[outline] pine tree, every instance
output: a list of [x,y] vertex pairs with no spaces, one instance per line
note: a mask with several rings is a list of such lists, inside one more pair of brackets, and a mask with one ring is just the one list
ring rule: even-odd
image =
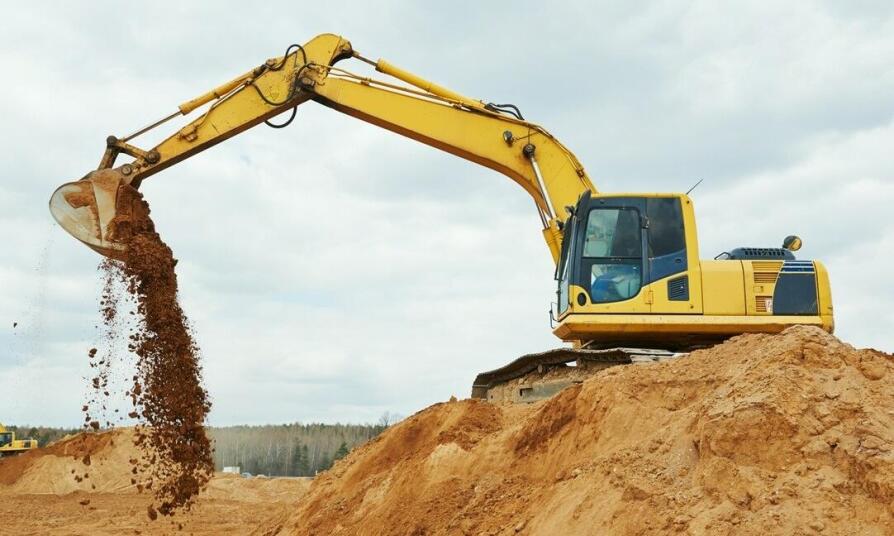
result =
[[346,442],[342,441],[338,449],[333,456],[333,460],[338,460],[344,458],[349,452],[348,446],[347,446]]
[[292,454],[291,467],[290,476],[303,476],[308,474],[307,445],[302,445],[300,440],[296,440],[293,447]]
[[308,448],[306,444],[301,446],[301,453],[303,464],[301,472],[298,474],[301,476],[313,476],[310,468]]
[[324,452],[320,456],[320,457],[317,469],[316,467],[316,472],[321,472],[329,469],[332,465],[332,461],[329,456],[329,455]]

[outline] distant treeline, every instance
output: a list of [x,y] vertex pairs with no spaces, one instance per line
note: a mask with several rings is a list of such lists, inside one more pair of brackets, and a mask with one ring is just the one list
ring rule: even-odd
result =
[[334,461],[346,455],[352,448],[375,437],[386,428],[387,424],[366,425],[318,424],[303,424],[295,423],[286,425],[236,426],[210,429],[210,434],[214,440],[216,469],[220,470],[226,466],[239,466],[242,472],[275,476],[313,476],[318,472],[330,468]]
[[[207,428],[216,448],[214,458],[216,470],[220,471],[227,466],[238,466],[242,472],[272,476],[312,476],[331,467],[334,461],[344,456],[356,446],[374,438],[399,418],[386,412],[376,424],[302,424],[298,423],[278,425],[213,427]],[[18,439],[32,438],[37,439],[41,447],[71,434],[80,433],[83,429],[75,429],[23,426],[8,426],[7,429],[15,431]]]

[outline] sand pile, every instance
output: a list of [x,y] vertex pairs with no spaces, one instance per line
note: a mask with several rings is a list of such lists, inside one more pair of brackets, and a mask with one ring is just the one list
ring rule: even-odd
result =
[[[177,511],[174,517],[151,520],[145,513],[155,499],[151,494],[141,493],[130,482],[132,467],[130,460],[143,452],[134,446],[134,430],[118,429],[110,432],[80,434],[20,455],[0,459],[0,518],[6,522],[0,526],[0,533],[21,535],[76,534],[81,535],[164,534],[205,535],[244,534],[266,519],[290,511],[291,505],[305,493],[309,485],[308,478],[242,478],[236,475],[216,474],[188,511]],[[73,472],[90,475],[79,482],[73,479]],[[90,455],[90,466],[84,466],[83,458]]]
[[816,328],[794,327],[779,335],[746,335],[667,363],[610,368],[549,400],[526,406],[496,406],[473,399],[437,404],[409,418],[355,451],[317,479],[293,512],[258,529],[259,534],[473,534],[478,535],[551,534],[894,534],[894,357],[872,350],[857,350]]
[[63,495],[77,491],[96,492],[114,492],[137,491],[132,483],[132,460],[140,456],[140,451],[133,445],[134,433],[130,428],[100,433],[84,433],[63,439],[43,448],[32,450],[0,461],[0,493],[41,494]]

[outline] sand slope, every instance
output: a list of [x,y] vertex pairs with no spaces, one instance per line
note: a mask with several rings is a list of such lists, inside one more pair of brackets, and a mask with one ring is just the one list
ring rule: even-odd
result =
[[495,406],[475,399],[437,404],[410,417],[351,454],[318,479],[294,509],[259,527],[257,534],[512,534],[894,534],[894,387],[893,356],[870,350],[856,350],[816,328],[794,327],[779,335],[746,335],[671,362],[611,368],[547,401],[527,406]]

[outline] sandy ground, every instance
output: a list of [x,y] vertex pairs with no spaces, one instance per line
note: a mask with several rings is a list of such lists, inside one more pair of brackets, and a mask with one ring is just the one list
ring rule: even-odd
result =
[[[141,534],[150,535],[173,534],[219,535],[224,534],[246,534],[269,518],[287,512],[307,489],[309,482],[297,479],[268,479],[280,485],[274,494],[257,488],[252,480],[226,482],[229,478],[223,476],[227,490],[214,490],[222,478],[217,475],[211,482],[212,493],[201,496],[191,511],[151,522],[145,512],[152,499],[146,494],[126,493],[89,493],[80,491],[64,495],[46,494],[4,494],[0,506],[0,534],[19,535],[108,535]],[[248,501],[242,495],[251,496]]]
[[[310,485],[310,478],[243,478],[237,475],[215,474],[191,511],[179,511],[172,517],[161,516],[155,521],[150,521],[147,511],[154,498],[151,493],[139,493],[131,481],[133,477],[131,460],[139,452],[133,444],[133,429],[119,429],[102,433],[80,434],[24,454],[0,460],[0,535],[48,535],[189,534],[245,534],[269,518],[287,512],[306,492]],[[83,462],[89,457],[89,465]]]

